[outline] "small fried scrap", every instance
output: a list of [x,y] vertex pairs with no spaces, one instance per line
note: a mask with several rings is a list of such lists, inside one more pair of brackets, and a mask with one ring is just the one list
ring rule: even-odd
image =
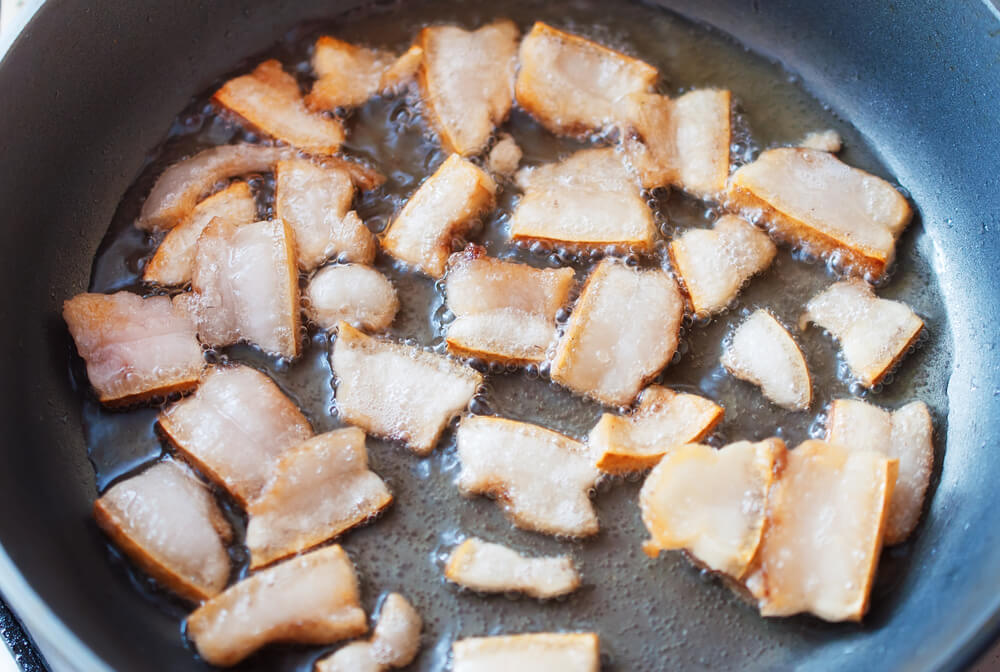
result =
[[515,174],[522,158],[523,154],[521,149],[511,135],[503,133],[491,149],[486,160],[487,167],[494,176],[507,178]]
[[565,595],[576,590],[580,586],[581,578],[570,556],[546,557],[527,557],[506,546],[487,542],[477,538],[470,538],[451,551],[443,573],[448,580],[476,591],[486,593],[505,593],[516,592],[540,599],[548,599]]
[[675,447],[699,441],[711,432],[722,418],[724,409],[708,399],[694,394],[681,393],[656,385],[650,385],[641,392],[635,412],[627,417],[605,413],[589,434],[588,444],[597,454],[596,466],[604,472],[619,474],[639,471],[655,466],[663,456]]
[[591,273],[556,350],[551,367],[552,380],[576,392],[613,406],[624,406],[632,403],[644,385],[668,363],[675,352],[684,311],[684,301],[675,281],[663,270],[638,270],[616,260],[604,259]]
[[119,407],[174,393],[186,393],[196,388],[204,361],[193,323],[184,311],[173,305],[169,296],[156,296],[144,299],[133,293],[122,291],[111,295],[83,293],[63,303],[63,315],[80,355],[85,361],[89,380],[103,405]]
[[332,347],[331,364],[336,380],[336,405],[339,418],[377,436],[404,442],[415,454],[426,455],[432,451],[447,423],[467,406],[483,381],[483,376],[470,367],[448,357],[409,346],[367,336],[344,321],[337,326],[338,335]]
[[[396,57],[390,52],[360,47],[329,36],[322,36],[316,41],[312,61],[312,66],[317,78],[306,98],[306,104],[311,108],[319,110],[332,110],[339,107],[353,107],[360,106],[383,89],[383,77],[396,61]],[[415,66],[410,75],[415,73]]]
[[599,637],[593,633],[533,633],[515,635],[467,638],[455,641],[452,648],[454,672],[500,672],[511,670],[522,672],[598,672],[600,665]]
[[760,387],[764,396],[777,405],[792,410],[807,410],[812,400],[811,381],[803,354],[785,327],[778,322],[766,309],[757,309],[735,330],[721,357],[721,363],[733,375]]
[[257,210],[254,198],[247,183],[239,181],[201,201],[184,221],[169,230],[144,269],[143,278],[144,282],[166,286],[183,285],[191,281],[198,238],[211,221],[218,217],[237,225],[252,223],[257,220]]
[[621,158],[613,148],[580,150],[561,162],[520,170],[516,176],[516,184],[525,192],[512,214],[510,229],[511,239],[554,243],[577,249],[605,249],[612,245],[620,251],[652,251],[656,230],[652,212],[642,196],[638,182],[628,171]]
[[158,415],[159,426],[185,459],[191,462],[203,473],[226,490],[245,506],[261,492],[281,454],[310,437],[313,429],[299,410],[268,376],[247,366],[213,367],[206,373],[196,394],[170,406]]
[[904,303],[877,297],[871,287],[861,280],[853,279],[835,283],[809,301],[800,322],[800,328],[811,322],[829,332],[840,344],[844,359],[852,374],[865,386],[870,388],[878,384],[906,354],[923,329],[923,321]]
[[457,450],[462,466],[457,485],[465,494],[487,494],[500,500],[515,525],[545,534],[581,537],[596,534],[598,530],[598,519],[588,493],[595,485],[600,473],[593,464],[586,446],[566,436],[539,426],[496,417],[465,416],[460,423],[457,432]]
[[800,147],[834,153],[840,152],[842,145],[842,141],[840,135],[832,129],[807,133],[799,144]]
[[768,516],[763,541],[745,582],[764,616],[786,616],[809,611],[827,621],[859,621],[867,610],[870,591],[882,544],[884,528],[899,461],[871,452],[853,452],[834,444],[810,439],[788,452],[784,469],[771,491],[768,503]]
[[507,117],[513,102],[513,90],[519,32],[517,26],[509,20],[499,20],[471,32],[451,25],[426,27],[420,33],[415,43],[423,49],[423,58],[418,75],[424,102],[445,150],[467,156],[477,154],[485,147],[495,127]]
[[371,332],[383,331],[390,326],[399,308],[399,301],[392,283],[381,273],[373,268],[359,264],[325,266],[312,278],[306,290],[307,311],[311,319],[325,329],[332,329],[342,320],[358,328]]
[[140,229],[153,232],[169,230],[186,220],[204,195],[219,181],[251,173],[270,171],[277,161],[295,155],[294,150],[286,147],[270,147],[247,144],[219,146],[204,150],[167,168],[157,180],[145,201],[135,225]]
[[723,311],[752,276],[765,270],[774,259],[777,249],[765,233],[737,216],[725,215],[716,221],[712,229],[690,229],[670,243],[671,260],[683,280],[683,285],[695,313],[711,314]]
[[724,190],[729,172],[731,132],[731,93],[727,90],[706,89],[691,91],[674,100],[662,95],[649,93],[635,93],[626,97],[618,106],[623,135],[623,145],[631,163],[638,172],[645,189],[674,185],[700,198],[715,198]]
[[220,666],[234,665],[258,649],[271,643],[327,644],[364,634],[367,630],[367,618],[360,605],[360,591],[354,567],[342,547],[334,545],[299,556],[251,575],[205,603],[187,618],[186,631],[200,656],[210,664]]
[[743,577],[756,554],[764,531],[768,496],[777,466],[784,457],[785,447],[783,440],[772,438],[756,443],[742,441],[730,444],[718,450],[706,445],[693,443],[675,448],[667,453],[646,479],[639,498],[643,521],[651,536],[644,546],[646,553],[655,558],[661,550],[686,550],[696,561],[712,570],[727,574],[738,580]]
[[192,294],[182,295],[184,303],[197,325],[199,339],[211,347],[220,347],[246,341],[269,353],[293,359],[300,354],[300,313],[298,275],[295,263],[294,235],[288,225],[280,220],[256,222],[239,226],[217,218],[204,231],[197,244],[192,281]]
[[488,257],[483,249],[471,245],[466,251],[452,255],[449,263],[445,289],[448,307],[457,317],[447,328],[446,339],[449,351],[459,356],[479,357],[486,360],[518,364],[543,362],[547,348],[556,338],[556,314],[567,301],[574,282],[574,272],[571,268],[539,269],[524,264]]
[[339,121],[312,112],[306,107],[295,78],[283,70],[280,62],[272,59],[263,62],[250,74],[240,76],[226,82],[213,96],[213,101],[243,118],[260,131],[283,142],[310,153],[331,154],[336,152],[345,138],[344,129]]
[[904,197],[886,181],[843,163],[829,152],[801,148],[778,148],[763,152],[757,160],[738,169],[730,179],[728,193],[730,204],[751,214],[758,214],[768,226],[773,237],[798,245],[819,256],[835,255],[852,273],[881,277],[894,257],[896,240],[912,219],[912,210]]
[[515,90],[518,104],[550,131],[562,135],[582,136],[601,130],[615,123],[617,103],[629,94],[650,91],[658,77],[658,71],[651,65],[578,36],[558,30],[544,23],[537,22],[523,40],[520,49],[520,63]]
[[348,644],[330,656],[317,661],[314,672],[381,672],[386,669],[405,667],[412,662],[419,650],[422,619],[409,602],[399,593],[391,593],[384,600],[370,640]]
[[493,207],[496,185],[492,178],[476,165],[454,153],[413,194],[391,224],[381,240],[386,252],[426,274],[436,278],[443,276],[448,258],[452,250],[453,239],[465,233],[471,221]]
[[839,399],[832,402],[827,421],[827,440],[851,451],[864,451],[878,453],[899,461],[898,473],[890,502],[885,532],[885,544],[892,545],[905,541],[919,521],[933,466],[933,428],[929,412],[924,402],[916,401],[891,412],[859,400]]
[[364,431],[352,427],[320,434],[284,452],[276,462],[269,480],[260,493],[249,505],[246,544],[251,554],[250,569],[255,569],[334,538],[378,514],[392,502],[392,496],[382,479],[369,469]]
[[377,246],[374,236],[351,208],[355,190],[352,176],[346,168],[339,166],[321,166],[304,159],[289,159],[278,163],[275,172],[275,216],[289,225],[294,232],[298,267],[303,270],[312,270],[332,257],[342,256],[345,261],[369,264],[374,260]]
[[199,602],[219,593],[226,585],[230,572],[230,560],[225,547],[233,533],[211,493],[186,467],[168,458],[137,475],[117,483],[95,502],[93,512],[98,525],[120,549],[147,573],[173,592],[192,602]]

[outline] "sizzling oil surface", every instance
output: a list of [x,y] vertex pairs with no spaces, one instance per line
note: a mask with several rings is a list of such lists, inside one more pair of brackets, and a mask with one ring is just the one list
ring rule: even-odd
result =
[[[855,635],[858,625],[830,626],[809,618],[766,621],[713,578],[694,569],[677,553],[650,560],[639,549],[645,534],[635,502],[640,480],[605,481],[596,496],[602,532],[586,542],[568,542],[514,529],[490,500],[462,498],[454,484],[459,467],[450,430],[432,456],[421,460],[397,444],[368,440],[372,468],[387,481],[397,500],[381,519],[341,539],[359,568],[366,605],[371,608],[385,592],[399,590],[412,600],[425,619],[424,649],[412,669],[444,670],[452,639],[462,636],[545,630],[594,630],[600,634],[605,669],[781,668],[808,648]],[[539,18],[631,52],[660,68],[664,92],[675,94],[692,87],[715,86],[732,89],[744,131],[736,139],[737,162],[750,159],[760,148],[796,142],[808,131],[834,128],[845,138],[844,161],[884,176],[875,154],[854,129],[805,93],[792,76],[719,35],[657,10],[623,3],[611,13],[605,3],[589,0],[547,3],[444,1],[409,4],[305,27],[289,35],[270,52],[234,66],[237,74],[265,56],[277,57],[306,84],[310,80],[309,53],[314,36],[324,31],[353,42],[403,49],[421,26],[441,21],[476,26],[495,17],[510,17],[526,28]],[[660,376],[663,384],[708,395],[726,407],[725,419],[711,440],[714,444],[779,435],[793,446],[820,427],[822,410],[832,398],[851,395],[830,339],[815,329],[793,333],[803,347],[814,381],[814,403],[809,413],[791,413],[767,403],[756,389],[725,374],[718,362],[722,340],[755,307],[768,306],[786,325],[794,326],[805,302],[834,278],[821,263],[799,261],[790,250],[782,250],[770,270],[753,280],[730,310],[708,324],[686,327],[679,358]],[[879,294],[905,300],[927,321],[927,336],[882,389],[867,396],[876,403],[893,408],[918,397],[932,406],[938,437],[944,437],[945,395],[950,368],[950,333],[930,262],[930,243],[917,220],[899,241],[897,270]],[[412,100],[374,100],[349,116],[346,152],[373,161],[389,178],[385,186],[360,198],[357,209],[372,230],[381,231],[404,200],[444,158]],[[94,261],[91,291],[145,290],[137,280],[157,241],[131,226],[146,194],[163,167],[204,147],[257,137],[214,113],[205,95],[179,115],[166,140],[124,198]],[[442,581],[442,555],[464,535],[476,535],[537,553],[572,553],[582,568],[585,587],[566,598],[548,603],[466,593]],[[575,397],[529,371],[490,373],[487,394],[473,409],[542,424],[583,438],[604,409]],[[153,431],[156,408],[109,414],[83,392],[85,438],[101,491],[120,477],[158,458],[166,448]],[[262,368],[303,408],[317,432],[336,428],[327,335],[310,328],[304,358],[290,365],[240,345],[218,354]],[[429,279],[402,273],[382,254],[376,263],[396,284],[403,305],[390,334],[439,349],[445,315],[440,289]],[[492,253],[543,266],[567,262],[551,252],[518,249],[507,242],[507,219],[518,194],[507,187],[496,210],[473,237]],[[528,116],[515,110],[505,127],[525,150],[524,165],[556,160],[582,145],[545,134]],[[710,225],[718,211],[681,195],[652,194],[665,241],[676,231]],[[907,545],[885,553],[866,628],[878,628],[893,608],[894,589],[909,569]],[[325,650],[276,647],[247,661],[247,669],[307,669]],[[134,573],[109,549],[122,571],[153,602],[182,618],[185,611]],[[270,175],[252,178],[262,217],[270,212]],[[245,551],[233,549],[235,572],[245,572]],[[88,389],[77,360],[73,369],[80,390]],[[572,262],[582,278],[589,264]],[[242,529],[241,514],[230,506],[234,521]]]

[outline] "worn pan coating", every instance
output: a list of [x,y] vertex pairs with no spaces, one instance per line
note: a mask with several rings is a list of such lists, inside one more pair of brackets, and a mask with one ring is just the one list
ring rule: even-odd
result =
[[[108,562],[104,542],[88,519],[94,492],[93,473],[81,444],[78,398],[67,377],[68,336],[59,317],[61,300],[86,288],[93,253],[122,194],[135,177],[146,154],[186,101],[240,59],[263,50],[300,21],[336,15],[360,2],[270,0],[216,3],[50,0],[8,50],[0,65],[0,282],[1,352],[0,414],[5,439],[0,480],[0,589],[49,652],[80,670],[187,669],[196,665],[176,630],[176,620],[139,595]],[[817,97],[854,124],[880,153],[885,166],[912,193],[930,244],[953,335],[953,370],[948,388],[947,451],[927,518],[911,551],[911,564],[888,606],[876,608],[866,627],[821,627],[805,619],[787,626],[795,644],[777,666],[801,669],[962,669],[1000,631],[1000,517],[996,513],[996,484],[1000,479],[1000,350],[997,346],[1000,288],[1000,12],[981,0],[888,2],[765,0],[671,0],[661,3],[693,19],[716,26],[754,50],[786,64]],[[728,647],[727,622],[693,624],[677,641],[695,651],[683,659],[698,666],[697,647]],[[752,651],[731,649],[727,657],[736,667],[753,658]],[[660,670],[663,660],[648,659],[643,668]],[[637,613],[636,629],[648,616]]]

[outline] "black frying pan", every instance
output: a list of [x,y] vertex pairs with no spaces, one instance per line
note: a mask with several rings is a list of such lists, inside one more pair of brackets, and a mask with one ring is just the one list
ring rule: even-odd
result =
[[[92,257],[120,198],[175,115],[193,95],[304,20],[332,17],[361,3],[263,1],[215,3],[50,0],[0,62],[0,199],[3,233],[0,306],[3,386],[0,410],[7,443],[0,478],[0,588],[40,641],[78,669],[188,669],[195,664],[177,631],[177,620],[131,587],[120,567],[108,562],[104,541],[88,520],[95,487],[80,435],[79,399],[67,376],[68,337],[59,316],[62,299],[86,289]],[[892,3],[852,1],[804,3],[793,0],[672,1],[663,3],[694,19],[719,27],[752,49],[786,64],[818,98],[854,125],[880,153],[886,167],[911,192],[947,304],[954,366],[948,387],[947,449],[930,509],[909,552],[909,571],[864,627],[819,627],[805,619],[787,625],[779,642],[787,655],[769,658],[776,667],[815,669],[962,669],[1000,630],[1000,521],[993,504],[1000,471],[1000,352],[997,348],[1000,290],[1000,13],[980,0]],[[690,644],[686,665],[699,667],[698,647],[729,648],[730,622],[673,623],[689,633],[677,641]],[[733,666],[753,665],[755,650],[737,646],[726,653]],[[643,669],[662,669],[666,659],[646,658]],[[637,613],[634,627],[641,629],[648,615]]]

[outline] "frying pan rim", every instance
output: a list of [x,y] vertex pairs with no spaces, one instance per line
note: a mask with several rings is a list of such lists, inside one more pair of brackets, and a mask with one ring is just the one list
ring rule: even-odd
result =
[[[112,672],[111,668],[67,626],[29,584],[0,542],[0,592],[15,614],[25,625],[29,636],[36,643],[43,642],[48,648],[40,648],[43,658],[47,649],[73,664],[74,668]],[[946,650],[939,652],[925,669],[932,670],[965,670],[981,657],[1000,637],[1000,596],[991,607],[981,612],[982,618],[967,626]],[[22,39],[26,39],[32,25],[42,17],[51,13],[58,0],[30,0],[0,40],[0,71],[5,67],[9,53]],[[991,0],[981,0],[993,15],[1000,19],[1000,8]]]

